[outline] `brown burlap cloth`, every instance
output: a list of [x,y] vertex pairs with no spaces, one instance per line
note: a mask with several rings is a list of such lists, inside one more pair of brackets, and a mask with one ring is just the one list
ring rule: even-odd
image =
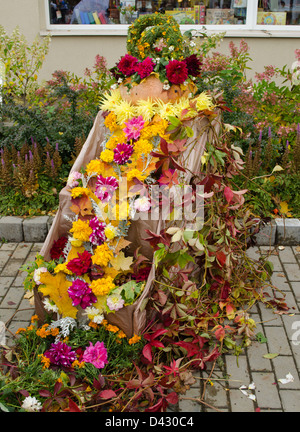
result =
[[[219,128],[219,121],[215,120],[211,125],[205,116],[204,117],[192,123],[193,137],[188,139],[186,146],[187,148],[181,158],[181,162],[188,170],[185,176],[186,184],[189,184],[193,172],[199,172],[201,165],[201,159],[208,139],[213,140],[213,136]],[[155,268],[153,263],[152,268],[145,287],[142,294],[134,304],[125,307],[115,313],[108,314],[106,318],[110,323],[117,326],[124,331],[127,336],[131,337],[135,334],[140,334],[145,327],[147,318],[145,309],[141,307],[151,291],[155,277]],[[42,248],[41,253],[45,260],[50,260],[50,249],[55,241],[62,236],[66,236],[72,225],[64,216],[72,217],[70,193],[66,185],[61,191],[59,195],[59,207],[47,237]],[[104,125],[104,119],[101,110],[96,117],[94,124],[70,172],[79,171],[83,168],[93,159],[98,158],[102,150],[101,145],[109,131]],[[127,239],[132,243],[128,248],[128,253],[131,254],[140,247],[139,252],[152,261],[153,257],[153,252],[149,243],[143,239],[148,236],[145,232],[147,229],[158,234],[165,225],[164,221],[158,220],[137,220],[131,222]],[[39,316],[40,320],[43,320],[45,313],[40,293],[35,290],[35,302],[36,312]]]

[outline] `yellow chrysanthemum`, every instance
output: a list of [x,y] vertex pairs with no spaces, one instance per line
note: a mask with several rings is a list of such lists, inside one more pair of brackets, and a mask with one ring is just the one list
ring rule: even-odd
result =
[[114,89],[116,90],[112,90],[110,93],[106,92],[104,94],[104,98],[101,104],[100,105],[100,109],[102,109],[104,111],[114,111],[114,108],[119,104],[122,99],[121,94],[119,89]]
[[95,160],[91,160],[87,165],[86,167],[86,171],[87,175],[93,175],[91,174],[101,175],[105,177],[115,175],[115,172],[113,168],[114,167],[108,166],[104,161],[96,159]]
[[72,271],[71,271],[66,267],[67,263],[61,263],[63,264],[58,264],[54,269],[54,271],[56,274],[60,272],[62,272],[69,275],[72,275]]
[[104,125],[111,131],[113,132],[114,131],[119,127],[116,122],[116,115],[112,112],[110,112],[107,116],[104,121]]
[[140,156],[143,154],[145,155],[149,155],[153,148],[153,146],[150,141],[144,139],[140,139],[134,143],[134,149],[135,155],[139,157]]
[[105,235],[108,240],[111,240],[116,237],[117,233],[117,231],[115,227],[110,224],[106,226],[104,232]]
[[181,98],[175,102],[176,110],[179,116],[181,115],[182,111],[187,109],[188,110],[187,114],[183,117],[188,117],[191,113],[191,108],[189,103],[189,99],[187,98]]
[[92,281],[90,285],[91,290],[92,290],[96,297],[97,296],[104,296],[110,293],[110,291],[114,289],[115,288],[115,284],[113,283],[113,279],[109,276]]
[[100,157],[104,162],[111,163],[114,159],[114,152],[108,149],[107,149],[103,151],[102,151],[100,155]]
[[131,169],[127,174],[127,181],[131,181],[133,178],[137,178],[138,180],[143,181],[147,176],[137,169]]
[[70,231],[73,235],[74,238],[83,241],[89,241],[89,238],[92,233],[92,229],[89,225],[89,221],[83,221],[79,219],[78,221],[74,221],[72,227]]
[[202,92],[198,97],[194,99],[196,102],[196,107],[198,111],[209,110],[213,108],[213,103],[211,97],[210,97],[206,94],[208,93]]
[[178,110],[175,104],[174,104],[170,102],[164,103],[163,101],[159,100],[157,100],[157,113],[161,118],[166,120],[171,116],[177,116],[178,114]]
[[93,264],[96,264],[101,266],[106,267],[109,262],[113,257],[113,253],[106,243],[102,243],[104,244],[97,246],[97,247],[93,256],[92,255],[92,260]]
[[[114,206],[111,210],[111,216],[113,219],[118,221],[125,220],[128,218],[129,214],[130,206],[127,200],[124,201]],[[136,170],[134,171],[138,171],[140,174],[140,171]]]
[[153,117],[156,113],[156,106],[154,102],[150,99],[145,100],[138,100],[135,108],[137,117],[141,115],[146,122],[150,122]]
[[82,241],[74,238],[73,237],[69,239],[72,246],[73,246],[77,248],[81,247],[82,245]]
[[74,199],[83,195],[87,195],[89,194],[89,190],[87,188],[81,187],[76,187],[71,190],[71,197]]
[[110,137],[106,143],[106,148],[110,150],[112,150],[116,148],[117,144],[121,143],[126,142],[126,137],[124,132],[120,129],[118,129],[118,130],[114,132],[114,134]]
[[135,112],[135,108],[131,103],[126,101],[127,100],[121,100],[115,107],[113,111],[115,114],[117,118],[117,123],[120,125],[124,123],[126,121],[132,118],[136,115]]

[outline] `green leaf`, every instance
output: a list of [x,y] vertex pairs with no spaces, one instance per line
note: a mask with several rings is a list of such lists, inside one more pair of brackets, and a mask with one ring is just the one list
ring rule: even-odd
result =
[[262,334],[264,333],[258,332],[256,335],[256,340],[260,343],[265,343],[267,342],[267,338]]
[[269,353],[262,356],[267,359],[271,359],[275,358],[280,354],[276,353]]

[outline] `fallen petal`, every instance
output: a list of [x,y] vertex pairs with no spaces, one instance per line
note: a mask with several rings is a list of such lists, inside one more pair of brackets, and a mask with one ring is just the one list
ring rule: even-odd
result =
[[288,373],[286,376],[286,378],[282,379],[277,380],[282,384],[286,384],[294,381],[294,378],[291,373]]

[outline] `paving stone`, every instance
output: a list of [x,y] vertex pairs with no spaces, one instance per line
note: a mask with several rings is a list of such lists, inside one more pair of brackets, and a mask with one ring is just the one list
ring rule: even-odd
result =
[[250,378],[246,355],[237,357],[233,355],[226,355],[226,367],[227,373],[229,377],[229,384],[228,384],[230,388],[239,388],[242,384],[246,385],[250,383]]
[[1,268],[4,267],[10,258],[11,252],[8,251],[0,250],[0,266]]
[[24,240],[26,241],[37,242],[43,242],[46,238],[48,231],[47,225],[48,217],[49,216],[37,216],[39,217],[34,217],[29,219],[25,219],[23,223]]
[[[292,356],[279,356],[271,360],[272,361],[274,368],[275,375],[277,379],[277,384],[280,389],[300,389],[300,383],[298,371],[295,365],[294,360]],[[280,383],[278,380],[287,377],[285,376],[290,372],[294,379],[292,382],[285,384]]]
[[287,338],[286,334],[283,328],[281,327],[265,327],[265,333],[266,333],[268,349],[270,353],[276,353],[286,355],[292,355],[291,351]]
[[212,381],[214,385],[207,384],[206,386],[204,400],[206,402],[214,407],[220,408],[223,407],[227,407],[228,402],[227,397],[228,390],[226,390],[226,386],[222,385],[216,381]]
[[32,243],[19,243],[15,250],[14,251],[11,258],[14,259],[21,259],[25,260],[27,257],[29,253],[32,246]]
[[290,285],[291,283],[292,290],[297,301],[300,302],[300,282],[291,282]]
[[284,315],[282,318],[284,325],[285,330],[289,341],[293,341],[297,344],[298,342],[300,345],[300,314],[295,314],[294,316]]
[[279,257],[281,262],[284,263],[297,263],[297,261],[293,251],[293,248],[288,246],[287,246],[282,250],[278,249]]
[[10,242],[22,242],[24,238],[23,235],[23,219],[19,217],[13,216],[5,216],[0,219],[0,238],[4,238],[6,240]]
[[290,308],[289,313],[298,313],[299,311],[299,306],[297,302],[293,293],[294,292],[285,292],[285,301],[288,307]]
[[8,289],[11,285],[14,279],[13,277],[7,277],[1,276],[0,279],[0,297],[3,297],[6,293]]
[[27,275],[27,273],[22,271],[20,271],[17,276],[14,280],[13,284],[12,285],[12,286],[19,287],[23,287],[24,285],[24,281]]
[[277,271],[282,272],[283,270],[283,268],[278,256],[273,254],[265,253],[262,252],[262,256],[266,258],[267,260],[273,264],[273,271]]
[[278,326],[282,325],[282,323],[280,315],[274,313],[274,310],[271,308],[267,308],[265,305],[261,304],[260,303],[259,307],[261,314],[262,319],[264,326]]
[[292,341],[291,344],[291,348],[293,355],[294,361],[299,372],[300,370],[300,338],[299,336],[298,341]]
[[271,281],[274,286],[280,290],[285,291],[290,290],[290,286],[286,277],[283,271],[281,272],[274,272],[271,277]]
[[300,243],[300,220],[293,218],[289,218],[287,219],[276,219],[277,230],[276,234],[277,238],[277,243],[280,245],[296,245]]
[[17,276],[23,263],[23,260],[9,260],[9,261],[2,271],[1,274],[1,276]]
[[0,321],[7,322],[12,316],[14,312],[12,309],[10,309],[6,308],[1,305],[0,310]]
[[2,251],[11,251],[15,250],[16,246],[17,248],[18,243],[3,243],[0,249]]
[[231,405],[231,411],[234,412],[254,412],[255,410],[255,406],[253,401],[243,394],[240,390],[236,389],[230,389],[229,394],[230,401]]
[[300,281],[300,269],[298,264],[285,264],[284,267],[289,281]]
[[251,247],[247,249],[246,254],[249,258],[256,261],[257,260],[258,260],[260,255],[259,254],[259,248],[256,246],[252,247]]
[[192,388],[187,391],[185,395],[182,395],[182,397],[180,397],[179,404],[179,412],[198,412],[202,411],[202,408],[200,403],[192,400],[186,400],[181,398],[200,398],[200,390],[196,388]]
[[272,365],[270,360],[263,357],[263,355],[267,354],[268,352],[267,345],[265,344],[260,343],[257,341],[252,341],[251,345],[247,348],[247,355],[251,371],[267,371],[271,372],[272,370]]
[[295,255],[296,260],[299,262],[300,262],[300,244],[297,246],[292,246],[293,251]]
[[257,402],[258,407],[263,408],[270,408],[281,409],[281,402],[279,396],[278,387],[272,383],[276,382],[275,381],[275,377],[273,373],[261,372],[253,372],[252,377],[256,387],[255,391]]
[[270,246],[275,245],[276,237],[276,233],[277,227],[275,221],[271,221],[271,222],[266,224],[263,226],[261,225],[260,229],[258,234],[256,234],[256,244],[259,246],[263,245],[266,246]]
[[43,244],[44,243],[42,243],[36,242],[38,243],[34,243],[32,247],[31,252],[40,252],[41,248],[42,250]]
[[10,309],[17,309],[24,295],[24,291],[23,290],[19,288],[11,287],[5,296],[2,301],[1,306]]
[[280,395],[284,412],[300,412],[300,403],[299,392],[298,392],[294,390],[280,390]]

